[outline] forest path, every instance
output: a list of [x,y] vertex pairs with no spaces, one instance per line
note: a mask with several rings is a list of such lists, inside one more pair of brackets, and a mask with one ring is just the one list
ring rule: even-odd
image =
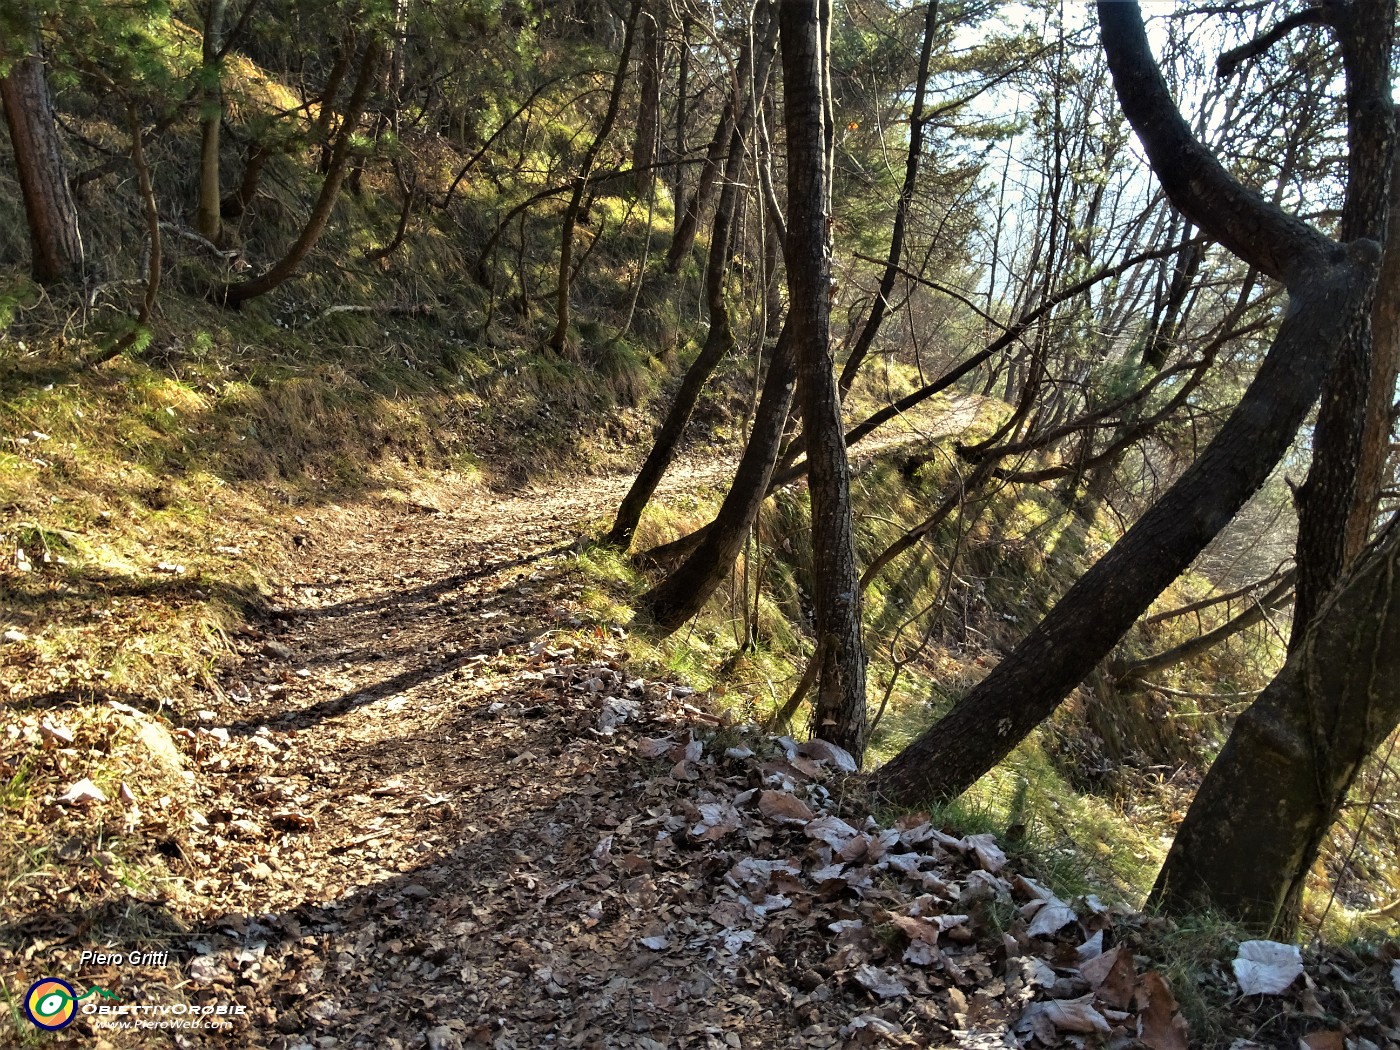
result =
[[[641,721],[704,718],[684,705],[685,689],[622,680],[622,643],[610,635],[551,648],[552,632],[576,630],[562,566],[582,527],[616,507],[632,478],[614,474],[503,495],[446,485],[399,500],[328,508],[312,523],[297,574],[280,589],[267,634],[243,643],[244,661],[225,677],[229,740],[205,761],[199,784],[208,825],[191,843],[206,919],[190,942],[201,952],[189,975],[212,990],[239,987],[255,1013],[248,1046],[392,1046],[724,1046],[730,1007],[714,1007],[713,980],[635,946],[641,926],[664,924],[648,861],[619,874],[597,860],[600,841],[621,824],[650,823],[635,789],[657,773],[629,747],[597,732],[603,692],[642,699]],[[915,432],[878,433],[854,450],[857,462],[926,436],[963,430],[976,414],[976,403],[959,401]],[[732,461],[694,457],[673,466],[657,495],[660,499],[727,482]],[[748,997],[738,1014],[744,1047],[794,1032],[790,1018],[774,1026],[771,1006]],[[799,1045],[835,1045],[829,1041],[812,1032]],[[546,988],[567,998],[566,1017]],[[551,963],[550,943],[569,943]],[[626,1003],[614,980],[625,973]]]

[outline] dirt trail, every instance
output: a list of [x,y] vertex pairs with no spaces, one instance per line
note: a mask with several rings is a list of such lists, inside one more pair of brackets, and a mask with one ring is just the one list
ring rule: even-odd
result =
[[[1091,1029],[1113,1045],[1186,1046],[1162,978],[1135,970],[1131,950],[1102,910],[1075,911],[1011,869],[990,835],[958,839],[918,820],[883,828],[847,803],[837,755],[717,724],[682,683],[634,678],[622,631],[580,626],[567,559],[581,526],[614,508],[631,479],[617,475],[499,497],[467,486],[419,490],[407,498],[325,510],[308,528],[298,573],[282,587],[267,628],[241,639],[244,659],[224,676],[225,696],[188,738],[198,808],[178,838],[182,893],[133,895],[122,901],[124,929],[149,928],[149,945],[170,949],[165,966],[83,966],[83,980],[128,1002],[240,1006],[233,1031],[178,1033],[177,1046],[463,1050],[753,1048],[1078,1046]],[[682,463],[665,482],[662,497],[725,481],[728,462]],[[95,1032],[99,1050],[170,1045],[165,1032]],[[65,928],[70,949],[101,917],[51,916],[34,928]],[[911,440],[896,433],[862,446],[856,459]],[[962,404],[939,429],[964,427],[976,409]]]
[[[212,992],[238,990],[256,1014],[247,1045],[458,1046],[729,1046],[718,1018],[677,1026],[669,1008],[681,1004],[683,1018],[704,1013],[713,977],[671,971],[657,959],[616,957],[602,944],[600,926],[632,946],[637,925],[656,921],[656,890],[618,889],[594,856],[602,835],[638,814],[619,813],[616,801],[655,771],[596,730],[599,679],[622,675],[621,643],[609,636],[559,654],[549,646],[552,632],[575,629],[558,567],[584,524],[616,507],[631,478],[611,475],[499,497],[474,489],[441,488],[398,503],[329,510],[313,523],[300,570],[278,595],[267,637],[246,640],[244,664],[225,679],[227,743],[210,745],[200,780],[208,827],[197,828],[188,852],[199,875],[193,887],[216,919],[195,934],[192,979]],[[731,464],[717,459],[679,463],[665,479],[660,498],[725,482]],[[632,693],[655,702],[644,717],[692,717],[664,685],[633,683]],[[741,1044],[794,1029],[755,1001]],[[912,438],[891,433],[862,444],[858,461]],[[646,1002],[618,1002],[618,976],[650,995]],[[562,904],[590,882],[593,900]],[[571,944],[554,966],[548,964],[555,941]],[[959,405],[948,424],[965,426],[969,411]],[[579,675],[592,682],[577,704]]]

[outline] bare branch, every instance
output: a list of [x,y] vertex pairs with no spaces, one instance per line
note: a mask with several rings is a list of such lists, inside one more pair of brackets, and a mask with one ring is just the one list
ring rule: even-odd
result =
[[1224,53],[1217,60],[1217,76],[1222,79],[1228,79],[1240,65],[1267,52],[1273,45],[1295,29],[1303,26],[1324,24],[1326,20],[1324,9],[1319,6],[1305,9],[1283,19],[1264,33],[1250,41]]

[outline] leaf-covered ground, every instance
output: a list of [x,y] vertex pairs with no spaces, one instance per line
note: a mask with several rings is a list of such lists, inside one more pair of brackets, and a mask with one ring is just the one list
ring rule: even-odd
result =
[[[12,718],[6,748],[37,742],[78,779],[81,744],[100,730],[136,749],[131,774],[165,778],[157,799],[147,785],[44,801],[55,810],[109,806],[169,857],[172,881],[114,890],[89,908],[73,886],[33,881],[7,888],[0,965],[10,990],[55,972],[133,1003],[242,1003],[233,1031],[178,1033],[178,1044],[291,1048],[511,1048],[1144,1046],[1167,1050],[1194,1045],[1168,979],[1140,949],[1153,924],[1090,900],[1066,901],[1013,869],[991,836],[959,837],[912,814],[877,823],[840,753],[723,724],[684,684],[634,677],[623,631],[582,626],[567,560],[580,523],[616,503],[626,479],[611,478],[499,498],[475,489],[425,491],[409,501],[329,510],[311,525],[297,575],[276,598],[271,621],[239,639],[244,658],[195,724],[169,735],[135,707],[110,704],[92,725],[65,726],[63,711]],[[1238,996],[1228,958],[1203,977],[1234,1003],[1247,1046],[1400,1047],[1400,1016],[1347,989],[1391,980],[1386,957],[1332,958],[1276,995]],[[168,1045],[166,1032],[96,1030],[86,1015],[57,1040],[99,1046]],[[80,966],[79,951],[104,946],[123,951],[169,948],[167,966]],[[17,1016],[5,1039],[28,1032]],[[107,868],[78,865],[97,881]]]

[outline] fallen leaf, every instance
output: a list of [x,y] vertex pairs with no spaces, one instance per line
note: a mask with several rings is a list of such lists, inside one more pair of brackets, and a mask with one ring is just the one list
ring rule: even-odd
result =
[[824,842],[834,850],[840,850],[860,833],[852,826],[837,816],[826,815],[808,822],[803,831],[810,837]]
[[1126,1009],[1131,1001],[1137,982],[1132,956],[1120,947],[1116,947],[1079,965],[1080,972],[1092,989],[1106,1005],[1119,1009]]
[[108,802],[107,795],[88,778],[83,778],[68,788],[58,799],[59,803],[70,806],[78,806],[96,802]]
[[886,999],[909,995],[909,988],[898,976],[893,973],[866,963],[859,965],[854,974],[856,981],[879,998]]
[[846,750],[832,743],[817,738],[797,745],[798,753],[818,761],[823,762],[844,773],[855,773],[858,767],[853,756]]
[[1233,962],[1233,970],[1243,995],[1261,994],[1282,995],[1304,971],[1298,946],[1263,940],[1252,940],[1241,943],[1237,957]]
[[1018,1028],[1027,1022],[1039,1033],[1044,1027],[1036,1025],[1037,1020],[1047,1021],[1058,1031],[1085,1034],[1095,1033],[1108,1034],[1111,1030],[1108,1020],[1091,1004],[1094,996],[1090,993],[1075,999],[1045,1001],[1033,1003],[1026,1009]]
[[1072,908],[1058,898],[1052,897],[1036,911],[1027,932],[1029,936],[1053,936],[1066,926],[1077,921],[1077,917]]
[[1346,1041],[1342,1033],[1338,1031],[1317,1031],[1301,1037],[1299,1050],[1346,1050]]
[[669,938],[664,935],[653,935],[641,938],[639,942],[645,947],[654,951],[661,951],[668,947],[671,943]]
[[1136,994],[1139,1012],[1137,1027],[1139,1040],[1152,1050],[1189,1050],[1189,1030],[1165,977],[1157,971],[1148,971],[1142,975]]
[[788,792],[773,790],[765,790],[760,793],[758,805],[760,812],[770,819],[779,823],[794,824],[805,824],[815,816],[812,810],[800,799]]
[[989,833],[980,834],[967,836],[966,841],[982,869],[992,874],[998,873],[1005,867],[1007,860],[1005,853],[995,844],[994,836]]

